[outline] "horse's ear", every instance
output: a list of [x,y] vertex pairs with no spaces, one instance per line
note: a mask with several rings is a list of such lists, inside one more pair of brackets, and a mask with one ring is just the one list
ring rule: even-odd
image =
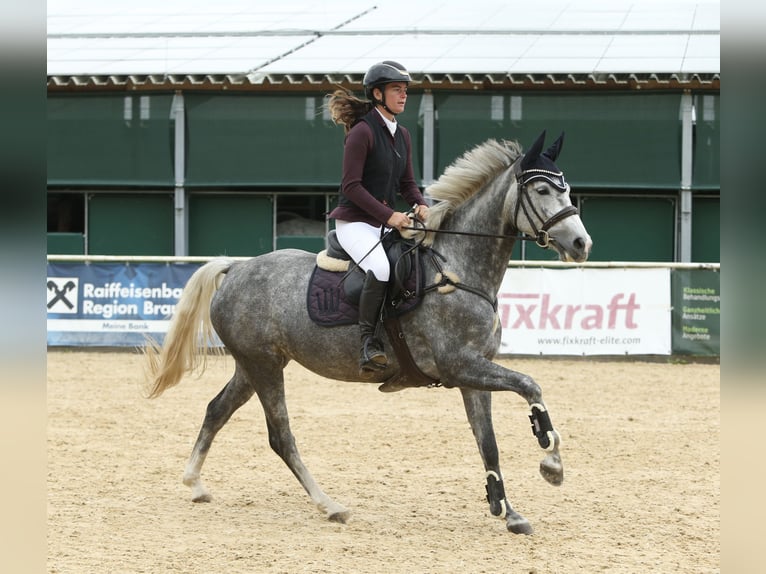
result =
[[543,154],[553,161],[555,161],[560,153],[563,146],[564,132],[562,132],[560,136],[555,141]]
[[521,164],[521,169],[524,170],[528,168],[536,162],[542,151],[546,133],[544,129],[536,140],[524,155]]

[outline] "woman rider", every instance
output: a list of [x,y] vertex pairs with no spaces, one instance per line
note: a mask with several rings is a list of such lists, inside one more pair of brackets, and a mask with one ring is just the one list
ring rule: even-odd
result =
[[389,262],[380,241],[384,227],[401,229],[410,224],[409,216],[394,209],[397,195],[401,196],[421,220],[427,219],[428,207],[414,179],[409,131],[396,121],[396,116],[404,111],[410,75],[402,65],[393,61],[383,61],[372,66],[364,76],[363,83],[367,100],[361,100],[345,90],[337,90],[330,97],[327,104],[334,122],[343,125],[346,133],[343,158],[342,180],[338,205],[328,216],[335,219],[337,240],[345,250],[366,274],[359,302],[359,322],[361,339],[360,374],[367,376],[386,367],[388,361],[381,341],[376,334],[380,313],[390,272]]

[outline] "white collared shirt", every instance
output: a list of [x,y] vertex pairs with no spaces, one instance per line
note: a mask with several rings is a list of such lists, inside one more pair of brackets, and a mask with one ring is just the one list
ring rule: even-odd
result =
[[378,108],[375,108],[380,115],[383,119],[388,129],[394,138],[397,127],[397,123],[396,120],[389,120],[386,116],[382,114]]

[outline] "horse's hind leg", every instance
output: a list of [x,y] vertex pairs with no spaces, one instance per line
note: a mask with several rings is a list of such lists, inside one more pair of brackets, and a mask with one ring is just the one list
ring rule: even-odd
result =
[[200,476],[200,472],[213,440],[222,427],[226,424],[234,412],[251,398],[254,392],[253,388],[237,369],[233,377],[216,397],[208,404],[204,421],[199,433],[183,476],[183,483],[192,489],[192,501],[197,502],[209,502],[212,498],[202,482]]
[[263,407],[266,419],[270,446],[279,455],[301,484],[319,510],[325,513],[328,520],[337,522],[346,523],[350,515],[350,511],[330,498],[324,493],[302,461],[295,443],[294,437],[291,431],[285,399],[284,382],[282,368],[276,368],[266,377],[264,373],[265,369],[259,364],[259,379],[257,385],[257,393]]
[[462,395],[468,419],[479,449],[486,473],[487,483],[487,497],[492,515],[506,518],[506,528],[513,533],[531,534],[533,530],[527,519],[515,511],[508,501],[505,494],[501,472],[499,466],[499,454],[492,423],[491,410],[491,393],[486,391],[479,391],[465,388],[461,388]]

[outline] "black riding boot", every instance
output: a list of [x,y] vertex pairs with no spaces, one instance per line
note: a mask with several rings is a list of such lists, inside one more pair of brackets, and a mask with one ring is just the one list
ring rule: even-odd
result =
[[387,283],[377,279],[372,272],[368,271],[366,275],[359,301],[359,322],[361,338],[360,365],[360,372],[380,370],[384,369],[388,361],[387,357],[384,351],[382,342],[376,336],[376,329],[380,314],[380,309],[384,299]]

